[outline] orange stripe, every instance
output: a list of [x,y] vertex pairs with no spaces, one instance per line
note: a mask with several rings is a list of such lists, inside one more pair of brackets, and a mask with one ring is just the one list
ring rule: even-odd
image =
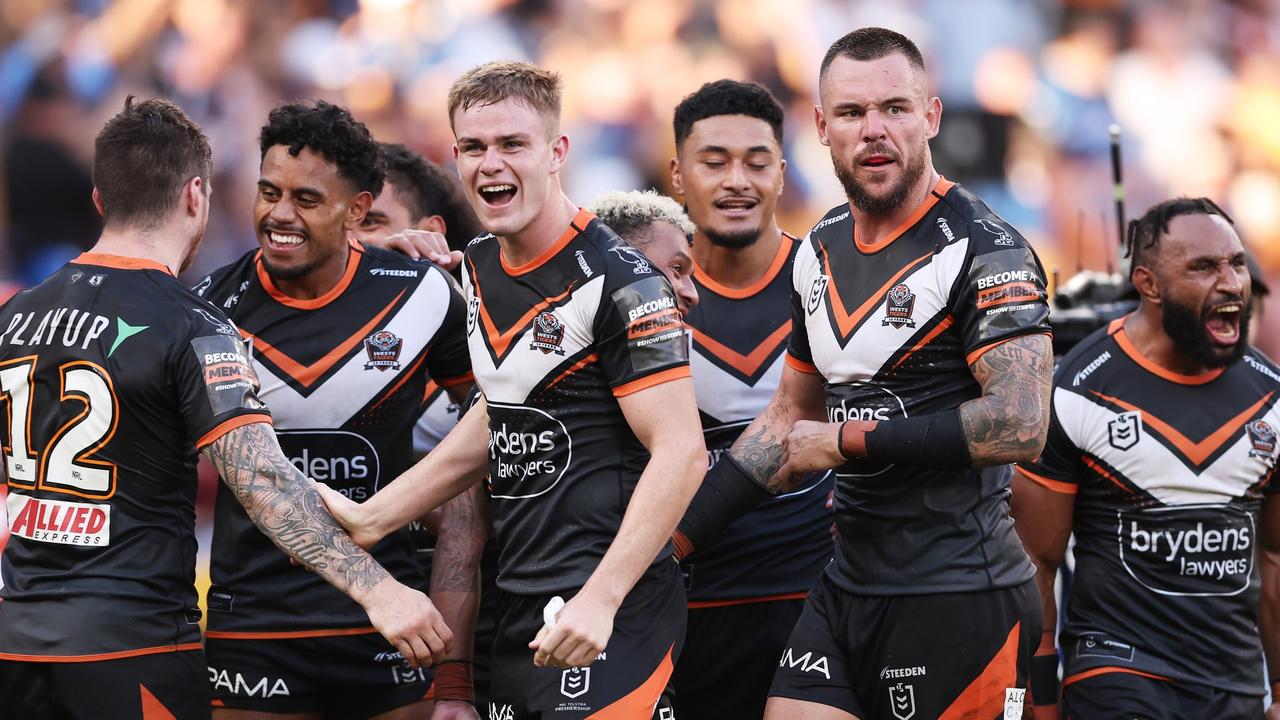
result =
[[560,374],[550,383],[545,387],[549,388],[555,385],[571,374],[584,367],[598,360],[597,354],[592,353],[583,358]]
[[651,716],[657,703],[669,680],[673,670],[673,645],[647,680],[630,693],[587,717],[587,720],[629,720],[646,719]]
[[402,374],[399,380],[388,390],[371,406],[370,411],[378,407],[395,394],[397,390],[405,384],[409,379],[413,377],[426,358],[428,354],[424,352],[412,366]]
[[[472,281],[478,303],[478,311],[485,333],[498,356],[504,355],[511,342],[523,331],[528,323],[541,312],[560,300],[568,296],[576,285],[576,281],[570,283],[564,291],[557,296],[546,298],[532,307],[505,332],[499,332],[485,305],[482,292],[479,283]],[[471,276],[475,278],[477,274],[473,263]]]
[[509,275],[523,275],[539,267],[552,258],[571,242],[580,232],[584,231],[595,215],[584,209],[579,209],[569,226],[555,242],[530,261],[519,265],[509,265],[500,248],[499,253],[500,264]]
[[785,356],[785,361],[788,366],[797,371],[808,374],[819,374],[818,368],[812,364],[795,357],[788,352]]
[[173,276],[173,271],[168,267],[156,261],[140,257],[124,256],[101,253],[85,252],[71,261],[72,264],[90,265],[127,270],[157,270]]
[[621,385],[613,388],[613,395],[618,398],[626,396],[654,386],[681,379],[691,377],[691,373],[687,364],[658,372]]
[[1119,318],[1109,327],[1109,331],[1119,346],[1129,357],[1143,368],[1156,375],[1171,382],[1184,385],[1201,385],[1212,381],[1222,374],[1226,368],[1220,368],[1194,375],[1187,375],[1174,372],[1158,365],[1142,354],[1134,344],[1125,331],[1123,325],[1124,318]]
[[449,388],[461,384],[469,382],[474,382],[474,374],[470,371],[469,371],[462,375],[441,379],[439,383],[440,387]]
[[875,253],[885,248],[917,223],[955,184],[940,176],[939,180],[926,198],[916,210],[885,239],[873,245],[866,243],[859,239],[856,224],[854,231],[855,244],[862,252],[870,254]]
[[139,683],[142,716],[142,720],[176,720],[175,716],[143,685]]
[[1074,495],[1078,493],[1079,488],[1077,484],[1055,480],[1051,479],[1028,470],[1019,464],[1015,469],[1030,480],[1043,487],[1054,492],[1063,494]]
[[[902,277],[932,256],[934,252],[930,251],[909,262],[882,286],[868,297],[866,301],[851,315],[847,312],[834,281],[829,282],[827,287],[832,309],[842,335],[849,335],[868,313],[883,302],[885,295]],[[823,256],[825,274],[830,277],[834,277],[830,268],[830,261],[825,248],[820,245]]]
[[804,600],[807,596],[808,592],[795,592],[775,595],[716,601],[689,601],[686,606],[691,610],[742,605],[789,600]]
[[746,355],[741,354],[726,346],[696,328],[692,328],[693,339],[702,345],[706,350],[745,375],[753,375],[778,347],[788,339],[791,329],[791,321],[787,320],[750,353]]
[[1129,494],[1134,494],[1133,490],[1126,486],[1098,463],[1088,456],[1082,456],[1083,463],[1104,478]]
[[1140,412],[1142,418],[1142,422],[1158,432],[1175,445],[1194,465],[1199,465],[1232,438],[1270,399],[1275,393],[1271,392],[1236,416],[1198,443],[1194,443],[1170,425],[1150,412],[1128,402],[1091,390],[1094,395],[1128,410]]
[[423,399],[422,401],[424,405],[430,402],[435,394],[440,388],[435,381],[429,379],[426,384],[424,390]]
[[1017,687],[1017,669],[1020,622],[1014,625],[1003,646],[978,677],[971,682],[940,716],[938,720],[953,720],[1002,717],[1005,700],[1005,689]]
[[343,275],[335,286],[319,297],[307,300],[294,298],[279,290],[272,281],[261,260],[262,255],[260,250],[256,256],[257,274],[263,287],[274,300],[290,307],[306,310],[313,310],[323,307],[342,295],[349,286],[355,275],[363,249],[359,244],[349,240],[347,264]]
[[26,662],[44,662],[59,663],[92,662],[110,660],[173,652],[201,650],[204,646],[199,642],[177,645],[161,646],[105,653],[82,655],[31,655],[0,652],[0,660],[6,660]]
[[1080,681],[1103,674],[1116,673],[1132,674],[1152,679],[1168,682],[1170,678],[1140,671],[1129,668],[1110,666],[1105,666],[1096,668],[1069,676],[1063,679],[1062,684],[1063,688]]
[[764,289],[773,281],[784,266],[789,255],[794,239],[782,232],[777,252],[762,276],[754,282],[742,288],[732,288],[722,284],[715,280],[700,267],[695,260],[693,264],[694,276],[697,281],[711,291],[726,298],[738,300],[750,298]]
[[245,425],[262,422],[271,425],[272,421],[270,414],[253,413],[234,417],[219,424],[200,437],[196,442],[196,450],[200,450],[219,439],[229,432]]
[[926,346],[954,323],[954,318],[948,315],[932,330],[905,354],[892,366],[891,371],[895,370],[913,354]]
[[1006,338],[999,340],[978,348],[970,352],[966,357],[966,361],[967,365],[971,366],[983,355],[989,351],[1007,342],[1014,340],[1039,334],[1050,334],[1050,330],[1040,330],[1036,332]]
[[374,628],[325,629],[298,631],[248,632],[214,631],[205,631],[206,638],[229,640],[273,640],[364,635],[379,632]]
[[241,331],[246,338],[252,339],[254,350],[260,353],[305,387],[311,386],[340,360],[372,333],[403,297],[406,290],[402,290],[390,303],[364,326],[321,358],[309,365],[302,365],[264,340],[246,331]]

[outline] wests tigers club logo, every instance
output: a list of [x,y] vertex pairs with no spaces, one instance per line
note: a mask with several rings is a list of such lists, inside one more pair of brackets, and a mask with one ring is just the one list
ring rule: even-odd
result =
[[399,337],[387,330],[381,330],[366,338],[364,343],[369,361],[364,366],[364,370],[377,369],[381,372],[388,370],[399,370],[401,366],[398,361],[402,348],[402,341]]
[[1248,456],[1261,459],[1269,466],[1273,466],[1275,462],[1275,455],[1277,446],[1275,429],[1268,423],[1262,420],[1256,420],[1246,425],[1246,430],[1253,449],[1249,450]]
[[900,329],[904,326],[914,328],[916,324],[912,317],[915,299],[914,293],[904,284],[899,284],[891,288],[886,295],[885,319],[881,322],[883,326],[891,326]]
[[546,354],[554,353],[562,356],[566,353],[561,346],[564,333],[564,326],[552,312],[544,311],[536,317],[533,325],[534,337],[529,349],[536,349]]

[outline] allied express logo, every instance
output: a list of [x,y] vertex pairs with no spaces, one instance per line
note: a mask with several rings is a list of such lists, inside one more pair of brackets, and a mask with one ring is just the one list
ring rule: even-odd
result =
[[889,290],[886,295],[886,302],[885,317],[881,325],[894,327],[900,329],[905,326],[914,328],[916,324],[912,318],[915,296],[908,286],[900,283]]
[[533,327],[534,338],[529,349],[536,349],[546,354],[554,353],[563,356],[565,352],[561,346],[564,334],[564,326],[552,312],[543,311],[535,319]]
[[398,361],[402,350],[402,339],[387,330],[381,330],[369,336],[364,342],[365,347],[369,361],[364,366],[364,370],[375,369],[384,372],[389,369],[398,370],[401,366]]

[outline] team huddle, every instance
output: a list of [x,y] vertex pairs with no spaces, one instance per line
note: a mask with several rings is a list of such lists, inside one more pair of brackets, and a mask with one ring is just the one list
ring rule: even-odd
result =
[[[448,92],[458,181],[403,146],[380,143],[347,110],[321,101],[282,104],[266,118],[252,220],[260,247],[187,288],[177,277],[195,258],[209,216],[210,147],[201,129],[167,100],[128,101],[95,140],[94,200],[105,224],[97,245],[0,309],[0,402],[10,539],[0,560],[0,718],[699,719],[1280,718],[1262,699],[1280,664],[1280,502],[1274,493],[1280,368],[1248,344],[1251,297],[1245,250],[1227,213],[1207,199],[1170,199],[1131,223],[1127,242],[1137,306],[1054,361],[1046,274],[1030,244],[971,191],[937,173],[929,149],[943,116],[915,44],[893,31],[863,27],[834,42],[821,63],[815,123],[847,198],[802,236],[785,233],[774,217],[784,178],[783,109],[763,86],[725,79],[702,86],[675,107],[671,187],[682,203],[653,192],[610,192],[581,207],[560,188],[571,144],[560,128],[560,78],[529,63],[488,63],[464,73]],[[196,462],[202,454],[219,473],[206,619],[194,591]],[[1076,565],[1065,593],[1054,589],[1072,535]]]

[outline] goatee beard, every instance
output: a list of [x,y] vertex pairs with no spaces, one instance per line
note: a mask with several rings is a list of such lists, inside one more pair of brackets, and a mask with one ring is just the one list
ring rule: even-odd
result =
[[904,166],[904,171],[902,176],[886,195],[879,197],[874,196],[856,179],[852,167],[845,168],[836,156],[832,154],[832,160],[836,176],[841,183],[852,206],[867,215],[876,216],[884,216],[891,215],[901,209],[908,196],[925,171],[925,153],[917,153],[909,165]]
[[1248,347],[1249,324],[1252,306],[1241,301],[1242,310],[1239,322],[1239,335],[1235,344],[1228,350],[1215,344],[1206,325],[1207,319],[1202,312],[1167,297],[1163,297],[1162,326],[1165,332],[1173,341],[1177,350],[1204,368],[1215,369],[1227,367],[1239,361]]
[[746,230],[729,233],[723,233],[704,227],[702,232],[712,244],[720,247],[732,249],[739,249],[751,246],[757,242],[762,234],[760,230]]

